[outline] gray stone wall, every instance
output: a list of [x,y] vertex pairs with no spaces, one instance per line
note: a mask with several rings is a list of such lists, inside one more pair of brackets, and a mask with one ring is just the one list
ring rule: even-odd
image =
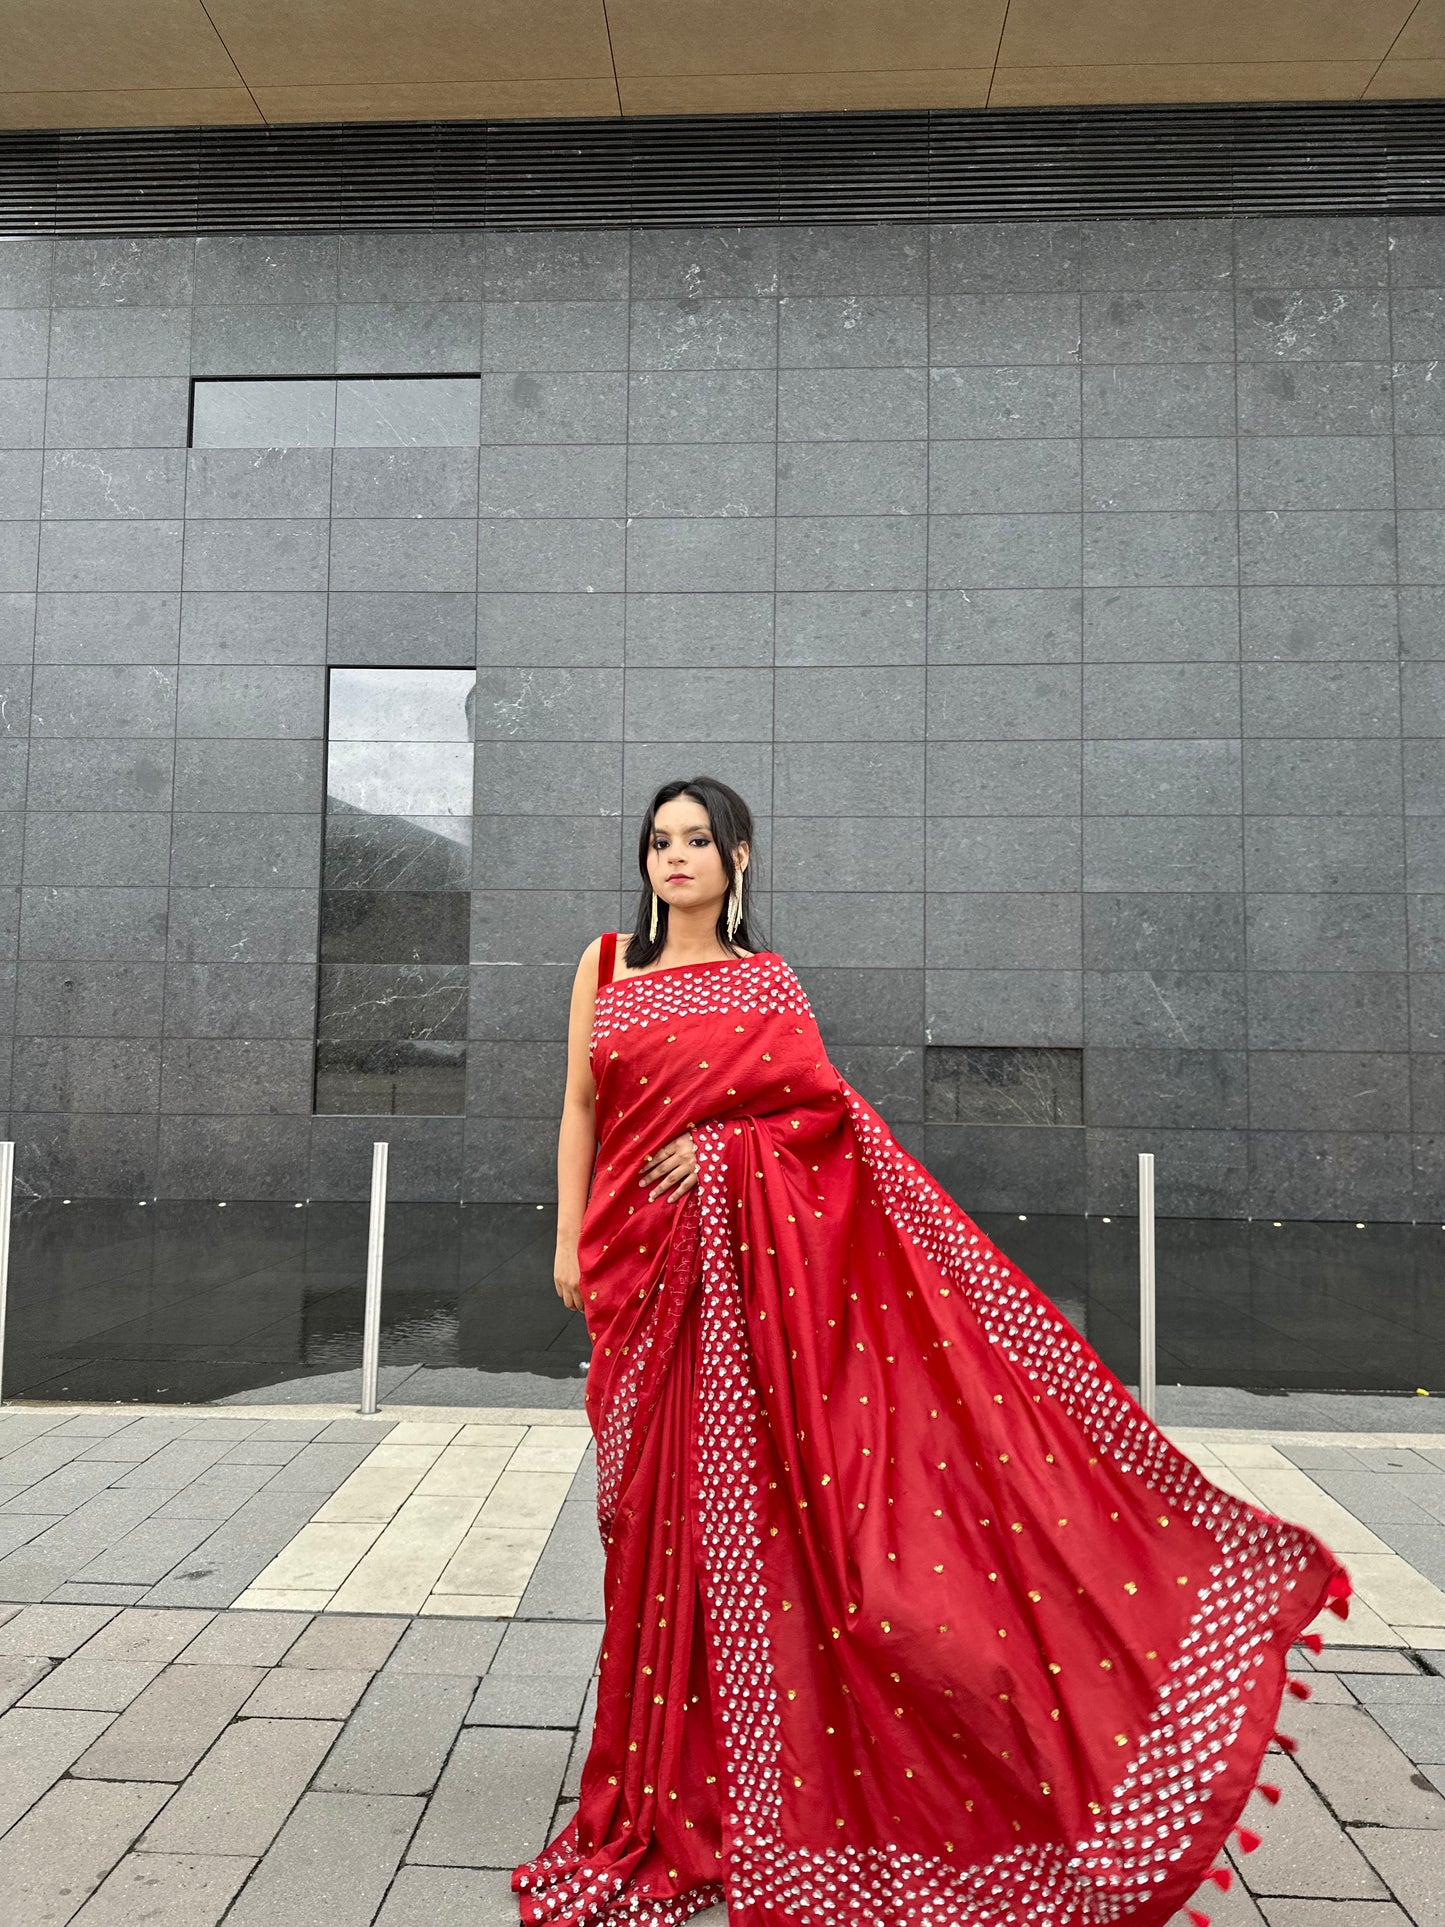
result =
[[[45,1195],[361,1196],[378,1121],[310,1115],[326,663],[479,667],[468,1117],[387,1119],[396,1196],[549,1198],[568,988],[581,946],[631,910],[637,814],[657,780],[707,769],[736,784],[757,811],[763,934],[801,973],[836,1060],[967,1207],[1107,1212],[1128,1207],[1136,1150],[1154,1149],[1165,1213],[1407,1218],[1445,1215],[1445,222],[1328,220],[566,234],[404,234],[0,243],[0,576],[4,677],[0,771],[9,1124],[22,1185]],[[190,376],[483,371],[479,449],[186,450]],[[968,1125],[924,1116],[927,1045],[1083,1050],[1083,1122]]]

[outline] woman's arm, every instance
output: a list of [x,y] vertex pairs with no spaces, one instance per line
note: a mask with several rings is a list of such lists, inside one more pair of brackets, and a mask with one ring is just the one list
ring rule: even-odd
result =
[[557,1153],[557,1230],[554,1284],[568,1309],[582,1310],[578,1245],[596,1154],[595,1113],[595,1086],[590,1067],[590,1042],[595,1006],[597,968],[601,939],[597,937],[584,950],[574,980],[569,1017],[567,1069]]

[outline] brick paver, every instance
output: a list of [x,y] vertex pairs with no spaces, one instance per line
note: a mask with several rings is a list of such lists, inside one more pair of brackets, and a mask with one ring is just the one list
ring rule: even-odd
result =
[[[573,1481],[513,1617],[494,1615],[512,1602],[472,1599],[458,1618],[435,1596],[424,1615],[235,1608],[232,1603],[394,1426],[360,1418],[210,1418],[197,1414],[0,1413],[0,1921],[43,1927],[513,1927],[518,1914],[507,1875],[548,1838],[575,1800],[595,1705],[602,1574],[589,1457]],[[1286,1710],[1298,1753],[1272,1752],[1266,1776],[1284,1790],[1277,1808],[1253,1798],[1242,1818],[1263,1836],[1257,1853],[1228,1852],[1239,1876],[1228,1894],[1208,1885],[1193,1901],[1220,1927],[1445,1927],[1445,1622],[1407,1639],[1362,1605],[1319,1656],[1291,1655],[1315,1696]],[[1344,1509],[1368,1532],[1370,1580],[1388,1610],[1391,1559],[1412,1603],[1433,1559],[1445,1446],[1375,1447],[1333,1440],[1282,1442],[1257,1479]],[[43,1520],[31,1538],[11,1547],[3,1522]],[[414,1423],[390,1449],[404,1453],[435,1429]],[[60,1515],[27,1512],[38,1494],[69,1506]],[[696,1927],[727,1927],[722,1910],[708,1910]]]

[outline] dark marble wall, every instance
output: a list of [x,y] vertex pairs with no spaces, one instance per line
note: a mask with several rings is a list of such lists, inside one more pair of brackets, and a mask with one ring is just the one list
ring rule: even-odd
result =
[[[1137,1149],[1154,1149],[1165,1213],[1445,1218],[1445,222],[1328,220],[506,235],[403,234],[0,243],[0,779],[9,1122],[21,1185],[41,1194],[282,1198],[360,1196],[376,1119],[312,1113],[326,665],[477,668],[467,1115],[388,1119],[397,1196],[499,1200],[550,1196],[568,986],[582,945],[631,908],[636,815],[657,780],[705,768],[737,784],[759,813],[763,934],[804,977],[836,1060],[967,1206],[1109,1212],[1129,1204]],[[187,450],[190,376],[482,372],[476,446]],[[1019,1121],[957,1122],[967,1050],[1023,1051]]]

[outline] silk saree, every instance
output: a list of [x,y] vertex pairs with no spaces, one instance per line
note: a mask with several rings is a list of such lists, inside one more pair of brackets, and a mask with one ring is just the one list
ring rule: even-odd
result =
[[[1351,1582],[1317,1537],[1216,1487],[1162,1433],[1074,1327],[967,1216],[829,1061],[802,984],[777,952],[751,956],[655,969],[599,986],[591,1044],[599,1150],[579,1245],[583,1306],[594,1347],[585,1398],[597,1445],[606,1609],[597,1714],[575,1813],[545,1850],[512,1874],[522,1920],[571,1927],[668,1926],[725,1901],[732,1927],[1001,1927],[1163,1923],[1193,1897],[1232,1830],[1246,1850],[1258,1839],[1241,1821],[1279,1717],[1288,1649],[1325,1605],[1344,1615]],[[641,1159],[687,1128],[696,1144],[697,1184],[680,1198],[648,1200]]]

